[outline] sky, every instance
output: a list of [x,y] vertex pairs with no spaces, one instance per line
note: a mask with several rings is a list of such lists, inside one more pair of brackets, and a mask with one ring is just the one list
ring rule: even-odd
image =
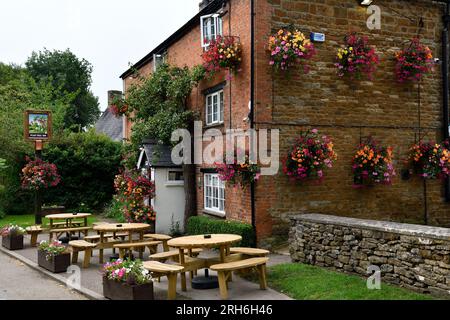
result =
[[122,82],[119,76],[128,69],[130,63],[136,63],[197,13],[200,0],[26,0],[0,0],[0,61],[4,63],[12,63],[23,65],[33,51],[38,51],[44,48],[62,50],[69,49],[80,58],[85,58],[93,65],[92,88],[93,94],[99,97],[100,107],[103,111],[107,106],[107,90],[122,90]]

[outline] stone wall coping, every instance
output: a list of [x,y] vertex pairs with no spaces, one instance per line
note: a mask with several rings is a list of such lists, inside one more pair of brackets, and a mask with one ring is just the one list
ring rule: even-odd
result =
[[382,221],[353,218],[319,214],[301,214],[299,215],[291,216],[291,220],[298,221],[305,221],[315,223],[337,225],[354,228],[354,227],[359,228],[406,235],[430,238],[444,240],[450,240],[450,229],[448,228],[436,227],[420,225]]

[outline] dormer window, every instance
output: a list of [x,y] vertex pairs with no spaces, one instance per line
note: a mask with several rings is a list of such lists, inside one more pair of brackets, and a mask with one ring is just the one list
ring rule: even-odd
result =
[[156,72],[158,68],[162,65],[166,63],[166,58],[167,54],[165,53],[163,54],[154,54],[153,57],[153,71]]
[[201,16],[201,35],[202,47],[206,49],[208,48],[211,41],[212,40],[216,39],[217,36],[223,36],[223,25],[222,18],[217,13],[212,15]]

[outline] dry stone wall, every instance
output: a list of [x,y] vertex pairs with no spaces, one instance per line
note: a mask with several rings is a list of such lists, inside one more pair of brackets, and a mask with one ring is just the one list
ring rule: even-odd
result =
[[293,217],[291,221],[290,240],[290,250],[293,261],[331,268],[335,270],[368,276],[368,266],[378,266],[381,270],[383,281],[420,292],[444,296],[450,298],[450,229],[379,221],[358,219],[316,214],[306,214]]

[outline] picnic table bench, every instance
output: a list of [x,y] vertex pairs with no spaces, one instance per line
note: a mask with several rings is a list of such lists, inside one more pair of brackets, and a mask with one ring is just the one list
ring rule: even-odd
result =
[[132,250],[136,250],[148,248],[150,252],[150,254],[153,254],[157,252],[157,246],[163,242],[160,241],[148,241],[144,242],[133,242],[116,244],[112,247],[119,250],[119,258],[122,259],[126,256],[126,252],[128,251],[131,253]]
[[69,238],[71,234],[78,232],[79,236],[80,236],[82,232],[85,236],[88,236],[89,231],[92,230],[92,227],[75,227],[73,228],[66,228],[50,229],[49,232],[49,239],[51,242],[54,238],[54,236],[55,234],[57,239],[58,238],[63,234],[65,233],[69,234]]
[[151,272],[153,277],[159,278],[167,275],[168,281],[168,300],[174,300],[176,297],[177,274],[183,271],[185,268],[181,266],[165,264],[157,261],[147,261],[143,263],[144,268]]

